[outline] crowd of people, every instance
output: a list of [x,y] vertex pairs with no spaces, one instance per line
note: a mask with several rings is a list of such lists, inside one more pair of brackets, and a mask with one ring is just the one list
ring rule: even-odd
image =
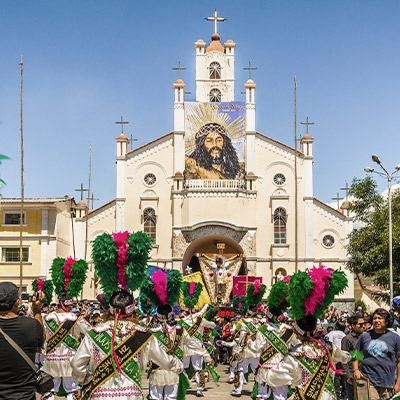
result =
[[[246,294],[233,297],[229,312],[213,304],[198,305],[203,284],[196,282],[183,282],[181,272],[157,270],[151,276],[146,273],[147,257],[138,257],[134,266],[122,262],[128,259],[124,242],[133,243],[127,234],[115,237],[100,237],[94,247],[93,260],[104,291],[96,301],[75,301],[83,286],[82,272],[86,268],[80,260],[57,260],[52,266],[52,282],[57,298],[57,303],[50,303],[50,283],[35,281],[33,286],[37,292],[30,305],[21,304],[17,287],[9,282],[0,282],[0,399],[15,400],[35,400],[36,374],[10,343],[5,335],[9,335],[24,352],[52,377],[52,388],[41,398],[51,400],[62,391],[67,399],[101,399],[138,400],[144,397],[144,376],[149,380],[149,400],[184,400],[192,379],[196,397],[203,397],[207,380],[224,380],[232,385],[231,397],[241,397],[246,386],[253,400],[354,399],[355,392],[359,399],[383,400],[391,398],[400,392],[400,336],[391,328],[394,321],[392,313],[380,308],[370,315],[358,310],[338,312],[332,305],[333,299],[347,287],[347,280],[343,272],[322,266],[298,272],[272,285],[265,300],[267,286],[257,281],[247,286]],[[103,246],[110,248],[111,239],[116,243],[115,257],[108,257]],[[218,363],[226,365],[226,376],[221,377],[215,368]],[[136,300],[131,292],[139,289],[141,294]],[[136,250],[139,255],[146,252]]]

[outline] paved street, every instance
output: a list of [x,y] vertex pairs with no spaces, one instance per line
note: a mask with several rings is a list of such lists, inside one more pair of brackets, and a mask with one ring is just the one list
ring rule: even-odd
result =
[[[228,371],[227,366],[222,365],[218,365],[216,369],[220,376],[220,385],[221,386],[217,387],[212,379],[206,384],[206,391],[204,391],[204,399],[216,400],[229,398],[234,399],[234,397],[230,396],[230,392],[234,389],[233,384],[227,384],[228,376]],[[242,394],[242,398],[250,399],[249,395],[250,395],[253,385],[254,378],[251,374],[250,378],[250,382],[245,385]],[[196,386],[193,378],[191,385],[187,393],[186,399],[192,399],[196,398]],[[145,391],[145,399],[148,393],[148,383],[146,378],[144,383]],[[57,399],[65,399],[63,396]],[[41,396],[37,396],[37,399],[39,400]]]

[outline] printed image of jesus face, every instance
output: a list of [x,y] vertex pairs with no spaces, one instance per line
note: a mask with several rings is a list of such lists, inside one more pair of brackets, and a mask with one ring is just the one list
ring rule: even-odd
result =
[[189,158],[195,161],[196,165],[208,171],[212,170],[217,171],[225,179],[235,179],[240,169],[237,152],[233,146],[230,138],[224,127],[216,123],[211,123],[203,126],[196,135],[196,149],[190,154]]

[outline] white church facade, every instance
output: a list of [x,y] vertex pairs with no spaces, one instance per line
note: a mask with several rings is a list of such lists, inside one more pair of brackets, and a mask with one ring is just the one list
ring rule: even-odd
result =
[[[231,39],[223,43],[215,31],[209,44],[200,39],[195,42],[196,72],[196,101],[185,101],[185,83],[179,78],[173,85],[173,101],[174,123],[173,130],[138,148],[128,151],[128,138],[122,134],[116,139],[116,198],[85,215],[83,206],[77,210],[75,235],[76,257],[84,257],[87,242],[86,254],[90,263],[90,242],[104,232],[143,230],[155,239],[149,264],[170,269],[178,269],[184,274],[199,270],[198,254],[220,254],[224,257],[241,254],[244,262],[239,274],[262,277],[267,287],[282,276],[315,265],[327,265],[333,268],[344,268],[346,257],[345,244],[353,223],[342,210],[336,210],[315,198],[313,191],[313,138],[307,134],[301,138],[299,151],[256,130],[256,84],[250,79],[244,84],[245,102],[235,101],[235,58],[236,44]],[[346,303],[354,300],[353,276],[348,271],[349,287],[341,297]],[[95,296],[94,273],[92,268],[91,277],[86,285],[86,297]]]

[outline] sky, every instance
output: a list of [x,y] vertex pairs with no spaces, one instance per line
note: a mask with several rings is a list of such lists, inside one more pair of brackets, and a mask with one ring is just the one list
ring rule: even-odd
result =
[[[249,73],[242,69],[250,61],[257,69],[251,75],[256,84],[256,127],[258,131],[290,146],[294,146],[294,76],[297,75],[297,108],[298,122],[309,120],[316,123],[308,131],[314,138],[314,196],[328,203],[345,184],[365,176],[363,169],[366,165],[372,166],[371,155],[376,153],[390,173],[400,161],[399,147],[400,83],[400,31],[398,22],[400,1],[299,0],[221,1],[135,1],[131,0],[3,1],[0,6],[0,153],[12,158],[0,164],[0,176],[7,184],[1,188],[3,197],[20,197],[20,55],[23,54],[23,112],[25,197],[73,196],[80,201],[79,187],[88,185],[90,142],[92,149],[92,170],[91,189],[96,198],[95,207],[114,199],[116,186],[115,139],[120,133],[120,127],[114,123],[122,117],[131,124],[125,126],[124,134],[138,138],[133,147],[142,145],[173,130],[173,85],[178,73],[172,70],[180,62],[187,69],[181,73],[188,91],[187,101],[195,101],[195,63],[194,42],[199,39],[209,42],[214,27],[205,17],[212,16],[215,8],[226,21],[217,25],[222,42],[232,38],[236,43],[236,101],[244,101],[243,86]],[[378,176],[379,187],[383,191],[388,183]],[[298,135],[305,134],[305,126],[298,124]]]

